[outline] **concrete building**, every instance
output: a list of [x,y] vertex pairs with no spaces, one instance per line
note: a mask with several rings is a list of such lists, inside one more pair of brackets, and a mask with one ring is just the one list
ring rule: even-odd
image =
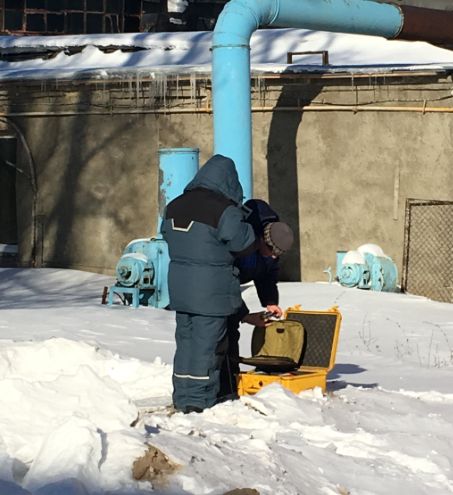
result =
[[[253,77],[254,195],[268,200],[296,230],[296,248],[284,259],[283,279],[312,281],[326,279],[323,270],[335,264],[335,251],[353,249],[366,242],[378,243],[402,267],[404,251],[406,199],[410,198],[453,201],[453,127],[452,74],[450,70],[425,69],[408,71],[308,72],[289,74],[264,73]],[[2,180],[1,200],[10,206],[1,209],[1,243],[11,242],[16,235],[19,248],[18,261],[19,266],[52,266],[111,273],[125,245],[133,238],[153,236],[156,231],[158,172],[157,154],[160,147],[199,146],[203,163],[212,151],[210,74],[156,75],[138,78],[131,74],[130,78],[47,80],[2,81],[0,96],[3,132],[0,144],[1,157],[16,166],[15,186]]]
[[[45,34],[50,35],[96,33],[117,33],[147,31],[157,32],[168,31],[187,31],[210,30],[214,28],[217,17],[227,0],[0,0],[0,32],[6,34]],[[395,4],[445,10],[453,10],[453,0],[394,0]]]
[[49,35],[97,33],[118,33],[148,31],[178,31],[209,30],[213,28],[217,17],[227,0],[0,0],[0,32],[8,34],[45,34]]

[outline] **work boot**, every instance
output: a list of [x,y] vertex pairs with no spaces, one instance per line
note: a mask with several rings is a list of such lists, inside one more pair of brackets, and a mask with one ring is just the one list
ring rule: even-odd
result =
[[184,407],[183,412],[184,414],[188,414],[194,412],[199,413],[203,412],[203,409],[197,406],[189,406],[191,405]]

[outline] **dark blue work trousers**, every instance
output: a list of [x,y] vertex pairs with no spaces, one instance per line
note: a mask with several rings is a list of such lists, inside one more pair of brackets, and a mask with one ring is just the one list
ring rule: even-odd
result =
[[226,337],[227,341],[227,352],[221,368],[220,377],[220,389],[218,395],[218,399],[219,401],[231,399],[237,397],[237,377],[240,371],[239,360],[239,346],[240,334],[239,330],[240,322],[240,316],[238,313],[227,318],[227,333]]
[[174,359],[173,380],[173,404],[177,410],[185,411],[189,407],[195,407],[201,409],[212,407],[217,401],[217,396],[220,386],[220,372],[227,348],[227,317],[207,316],[176,312],[176,351]]

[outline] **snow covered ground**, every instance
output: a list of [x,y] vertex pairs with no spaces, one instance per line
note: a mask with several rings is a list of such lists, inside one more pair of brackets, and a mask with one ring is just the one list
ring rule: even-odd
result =
[[[337,363],[330,375],[326,397],[318,389],[295,395],[278,386],[270,386],[254,396],[216,406],[198,415],[166,414],[164,406],[171,401],[171,365],[174,348],[174,314],[150,308],[107,307],[100,304],[102,288],[113,283],[111,277],[68,270],[0,269],[0,495],[139,495],[151,492],[152,484],[131,479],[132,462],[145,452],[147,443],[160,448],[179,468],[153,485],[156,495],[220,495],[235,488],[250,487],[265,495],[327,495],[412,494],[445,495],[453,491],[453,306],[407,295],[367,292],[332,284],[283,283],[280,287],[282,307],[301,304],[307,310],[322,310],[338,305],[343,315]],[[95,72],[101,78],[109,71],[211,71],[211,33],[144,33],[112,36],[0,37],[0,49],[3,53],[28,52],[28,48],[86,46],[80,54],[66,55],[62,50],[54,58],[0,63],[0,79],[28,77],[65,77]],[[252,70],[287,71],[286,52],[329,50],[331,68],[373,66],[378,69],[453,67],[453,52],[422,43],[388,41],[381,38],[290,29],[257,31],[251,39]],[[300,70],[317,70],[319,56],[297,60]],[[242,355],[249,355],[251,328],[244,325],[241,340]],[[245,289],[244,298],[252,310],[260,310],[253,287]],[[104,53],[103,46],[140,46],[141,51]]]
[[[0,269],[0,495],[81,495],[94,494],[137,495],[151,492],[149,481],[135,482],[131,476],[132,462],[146,451],[146,442],[161,449],[178,468],[154,485],[154,494],[202,494],[219,495],[235,488],[254,488],[261,494],[321,495],[416,494],[445,495],[453,491],[453,306],[409,295],[368,292],[325,283],[281,283],[281,306],[300,304],[306,309],[322,310],[338,304],[343,317],[336,367],[330,372],[327,396],[316,389],[295,395],[279,386],[269,386],[256,395],[218,405],[198,415],[167,414],[162,407],[171,401],[171,362],[174,349],[174,314],[164,310],[101,305],[102,287],[111,283],[111,277],[68,270],[46,269]],[[242,354],[249,355],[251,328],[244,325],[241,340]],[[245,302],[253,309],[260,310],[253,286],[244,291]],[[140,416],[135,428],[129,425]]]

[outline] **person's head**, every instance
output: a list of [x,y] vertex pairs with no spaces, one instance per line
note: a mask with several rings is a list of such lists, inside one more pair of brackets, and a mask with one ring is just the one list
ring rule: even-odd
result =
[[294,235],[292,229],[285,222],[273,222],[266,225],[265,224],[263,237],[260,240],[259,252],[262,256],[277,258],[290,249],[294,240]]

